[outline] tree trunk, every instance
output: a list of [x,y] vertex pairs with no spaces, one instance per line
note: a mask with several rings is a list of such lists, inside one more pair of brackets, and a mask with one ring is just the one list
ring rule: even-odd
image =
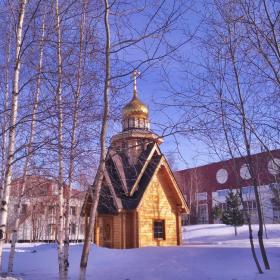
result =
[[248,163],[249,170],[253,181],[253,185],[256,202],[257,207],[258,219],[259,228],[258,233],[258,239],[261,253],[264,264],[266,269],[270,269],[270,267],[263,241],[263,218],[260,199],[259,195],[258,186],[257,180],[252,161],[251,154],[251,149],[250,144],[248,138],[246,126],[246,119],[245,110],[243,104],[243,99],[239,93],[240,99],[240,103],[242,114],[243,131],[244,143],[246,148],[246,152]]
[[11,38],[11,34],[9,34],[9,36],[7,44],[7,49],[5,54],[6,58],[5,65],[5,83],[4,104],[3,112],[4,110],[2,121],[2,128],[1,126],[2,132],[2,148],[1,146],[2,154],[2,158],[1,177],[1,181],[0,200],[2,197],[3,191],[5,183],[5,173],[6,163],[7,157],[6,159],[7,139],[7,134],[8,126],[7,124],[9,123],[8,118],[8,108],[9,90],[9,86],[10,74],[9,76],[10,68],[10,56]]
[[14,158],[15,146],[16,127],[18,108],[19,82],[21,62],[21,50],[22,44],[23,26],[25,14],[25,11],[27,0],[21,0],[18,18],[18,23],[16,31],[16,47],[14,71],[13,84],[12,97],[11,110],[11,114],[9,130],[8,144],[7,161],[5,172],[5,181],[1,203],[0,214],[0,269],[0,273],[2,270],[2,257],[3,245],[6,237],[8,206],[10,196],[10,192],[12,176],[12,166]]
[[[226,142],[230,155],[233,160],[234,164],[234,171],[236,174],[236,178],[239,178],[239,174],[237,165],[236,164],[233,152],[231,147],[227,129],[226,117],[226,113],[225,113],[223,100],[222,95],[222,91],[219,92],[219,97],[221,113],[222,122],[222,126],[226,140]],[[252,229],[250,217],[247,211],[245,211],[245,217],[248,225],[249,237],[250,244],[252,255],[259,273],[261,274],[263,273],[258,260],[255,249],[253,241],[253,238]],[[240,198],[243,208],[244,209],[245,209],[245,205],[242,194],[242,193],[241,189],[239,192]],[[235,235],[237,234],[236,230],[236,226],[235,229]]]
[[106,48],[105,57],[106,67],[105,71],[106,71],[104,84],[103,109],[103,114],[100,141],[101,150],[100,155],[99,165],[95,180],[93,186],[91,190],[93,202],[91,206],[89,221],[89,226],[86,234],[81,258],[80,267],[80,279],[85,279],[85,276],[89,253],[90,249],[91,241],[94,231],[95,224],[97,212],[97,208],[104,174],[105,169],[106,149],[106,139],[108,123],[109,111],[109,101],[110,79],[110,36],[109,13],[109,5],[108,0],[104,0],[105,13],[104,14],[104,22],[106,33]]
[[63,120],[62,97],[62,52],[61,54],[62,45],[60,21],[59,4],[59,0],[56,0],[56,24],[57,46],[57,74],[58,82],[56,92],[56,98],[58,113],[58,162],[59,166],[58,175],[58,218],[57,223],[58,235],[57,239],[58,249],[58,254],[59,274],[60,278],[64,278],[65,265],[64,264],[64,257],[63,244],[64,240],[63,235],[63,220],[64,210],[63,212],[64,204],[64,173],[63,150]]
[[[249,237],[251,249],[252,255],[256,265],[259,273],[262,274],[263,272],[259,263],[256,253],[253,241],[253,234],[251,222],[250,216],[247,211],[244,211],[245,217],[248,225],[249,233]],[[240,197],[242,205],[243,205],[243,209],[245,209],[245,203],[243,199],[242,192],[240,192]]]
[[22,210],[22,199],[25,193],[26,187],[26,181],[29,170],[29,166],[30,160],[32,156],[32,146],[35,133],[36,121],[36,115],[38,107],[40,93],[41,77],[43,57],[43,47],[45,35],[45,14],[42,23],[42,33],[40,45],[39,55],[38,72],[38,76],[36,84],[36,91],[33,110],[32,115],[29,140],[27,147],[27,155],[25,159],[23,174],[23,179],[22,186],[20,189],[20,193],[17,207],[15,213],[15,222],[14,227],[12,233],[12,238],[8,264],[8,271],[9,273],[13,271],[13,265],[18,231],[20,224],[20,214]]
[[65,214],[65,235],[64,250],[64,254],[65,270],[68,270],[69,264],[69,216],[70,208],[71,190],[74,172],[74,168],[76,149],[76,136],[78,124],[79,114],[79,107],[81,88],[82,71],[83,66],[82,61],[83,57],[84,41],[84,28],[86,16],[86,3],[84,3],[83,8],[83,12],[81,17],[80,30],[80,35],[79,58],[78,66],[77,81],[77,86],[76,91],[74,94],[74,101],[73,120],[71,138],[70,154],[69,171],[69,177],[68,175],[69,183],[69,196],[66,197],[66,201],[65,206],[66,207]]
[[[263,241],[263,223],[262,212],[259,194],[257,185],[257,179],[251,157],[251,148],[248,135],[247,134],[247,125],[246,110],[245,112],[244,102],[241,90],[239,76],[236,64],[236,60],[234,51],[230,41],[230,52],[231,60],[235,77],[237,90],[239,101],[240,112],[242,120],[242,129],[243,139],[246,151],[246,154],[248,162],[248,166],[253,182],[254,191],[255,195],[257,208],[259,228],[258,233],[258,239],[262,257],[264,264],[266,269],[270,269],[270,268]],[[231,31],[229,27],[229,33],[231,36]]]

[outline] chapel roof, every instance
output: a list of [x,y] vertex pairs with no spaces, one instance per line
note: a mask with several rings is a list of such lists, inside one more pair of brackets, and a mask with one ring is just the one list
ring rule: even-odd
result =
[[[132,210],[137,208],[152,178],[156,172],[164,163],[167,168],[169,168],[165,158],[161,153],[157,144],[155,143],[150,143],[147,147],[141,154],[136,164],[132,165],[128,164],[128,159],[125,153],[120,151],[112,153],[109,149],[106,160],[106,169],[98,206],[98,214],[116,214],[120,211],[125,210]],[[178,192],[178,195],[183,203],[183,208],[187,209],[184,198],[179,187],[177,187],[177,184],[172,174],[172,179]],[[87,210],[92,200],[90,195],[88,194],[86,198],[86,202],[83,207],[82,214]],[[118,161],[114,160],[116,156],[119,160]]]

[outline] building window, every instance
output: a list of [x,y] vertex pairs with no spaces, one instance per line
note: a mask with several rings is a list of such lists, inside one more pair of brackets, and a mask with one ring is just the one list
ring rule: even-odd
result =
[[253,186],[249,186],[245,187],[242,187],[242,194],[247,195],[255,194],[254,193],[254,191]]
[[219,169],[216,174],[216,179],[219,184],[223,184],[226,183],[227,179],[228,181],[228,174],[227,170],[222,168],[223,169]]
[[144,119],[139,119],[139,128],[143,128],[144,126]]
[[242,179],[247,180],[251,178],[250,169],[248,164],[243,164],[240,169],[240,175]]
[[280,172],[280,159],[278,158],[274,158],[268,162],[268,170],[270,174],[275,176],[279,174]]
[[70,209],[70,215],[75,216],[76,216],[76,207],[75,206],[71,206]]
[[206,204],[200,204],[202,205],[198,205],[198,211],[197,216],[198,224],[204,224],[208,223],[208,205]]
[[132,128],[133,128],[134,123],[134,119],[132,118],[130,118],[129,121],[129,126],[127,127]]
[[228,189],[221,189],[223,190],[219,190],[217,191],[218,197],[222,198],[220,197],[226,197],[228,193]]
[[71,225],[71,234],[75,235],[76,233],[76,225],[77,224],[73,223]]
[[80,234],[84,234],[84,229],[85,225],[83,224],[81,224],[80,227]]
[[21,213],[22,215],[26,215],[27,213],[27,204],[22,204],[21,209]]
[[154,237],[156,239],[165,239],[165,221],[163,220],[155,220],[153,225]]
[[53,206],[48,206],[48,214],[51,215],[55,214],[55,207]]
[[207,200],[207,192],[202,192],[200,193],[196,193],[196,200],[199,201],[203,200]]
[[248,201],[244,201],[244,207],[245,205],[244,210],[247,211],[249,213],[251,213],[255,211],[256,211],[257,207],[256,202],[255,200],[250,200]]
[[56,225],[54,224],[48,224],[47,229],[47,234],[51,236],[55,234],[56,229]]
[[14,207],[14,211],[16,214],[19,209],[19,204],[15,204]]

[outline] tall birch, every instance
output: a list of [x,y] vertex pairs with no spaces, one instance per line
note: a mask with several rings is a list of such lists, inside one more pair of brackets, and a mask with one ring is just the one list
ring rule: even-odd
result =
[[38,74],[36,84],[36,90],[35,94],[30,127],[30,133],[28,142],[27,147],[27,156],[25,157],[25,161],[23,170],[22,185],[20,191],[18,202],[15,212],[15,222],[14,227],[12,233],[11,248],[9,256],[8,267],[8,272],[12,272],[13,270],[14,257],[15,253],[16,244],[18,236],[18,231],[20,223],[20,214],[22,211],[22,199],[25,194],[26,186],[26,182],[29,171],[29,167],[32,156],[32,147],[35,133],[36,129],[36,116],[38,108],[40,94],[41,78],[43,59],[43,55],[45,35],[45,14],[42,21],[42,33],[40,42],[39,53]]
[[[230,155],[233,161],[234,172],[238,181],[239,181],[238,167],[236,163],[234,155],[231,144],[230,143],[230,139],[229,134],[227,128],[227,116],[226,112],[224,108],[224,101],[222,95],[222,90],[218,93],[219,97],[219,101],[221,118],[221,122],[222,128],[225,138],[227,147]],[[248,227],[249,238],[252,256],[253,258],[259,273],[262,274],[263,272],[260,265],[256,252],[253,239],[253,233],[251,219],[250,214],[246,211],[244,211],[244,214]],[[242,191],[241,189],[239,192],[240,199],[244,210],[245,208],[245,202],[243,198]]]
[[106,35],[105,61],[105,78],[104,82],[103,105],[103,113],[100,138],[100,143],[101,149],[98,170],[93,185],[90,189],[91,194],[93,198],[93,202],[91,206],[90,212],[88,232],[86,232],[84,244],[81,258],[80,267],[80,279],[85,279],[87,265],[91,242],[94,230],[95,223],[97,214],[97,208],[105,169],[106,149],[106,140],[108,124],[109,112],[109,102],[110,80],[110,35],[109,12],[109,5],[108,0],[104,0],[104,6],[105,10],[104,15],[104,23]]
[[9,85],[10,81],[10,63],[11,33],[9,33],[8,37],[7,48],[5,52],[6,61],[5,62],[5,87],[3,105],[3,113],[1,130],[2,136],[1,150],[2,154],[1,156],[2,158],[1,177],[1,181],[0,198],[2,198],[3,188],[4,190],[5,179],[6,157],[7,144],[8,114],[8,103],[10,87]]
[[83,71],[84,46],[84,31],[86,16],[86,6],[87,4],[86,1],[83,4],[83,12],[81,16],[80,27],[79,59],[78,58],[77,81],[77,86],[74,94],[73,115],[71,133],[70,155],[68,181],[69,183],[69,192],[65,200],[65,230],[64,253],[64,258],[65,270],[68,270],[69,264],[69,234],[70,230],[69,225],[70,203],[72,187],[74,171],[74,167],[76,151],[76,144],[77,140],[76,137],[78,124],[79,114],[79,107],[81,90],[81,86]]
[[[229,45],[229,49],[230,57],[233,69],[234,78],[235,78],[237,94],[238,98],[238,104],[235,106],[239,108],[241,119],[241,124],[243,140],[245,148],[248,164],[249,171],[252,178],[255,197],[256,201],[258,220],[259,227],[258,232],[258,239],[261,253],[264,264],[266,269],[270,269],[270,267],[265,248],[263,240],[263,218],[259,192],[258,187],[257,179],[257,175],[255,172],[251,156],[251,148],[249,132],[247,122],[248,122],[246,109],[245,108],[244,100],[245,98],[242,93],[241,84],[238,70],[237,65],[235,53],[234,49],[232,45],[232,38],[230,37]],[[229,27],[229,36],[231,36],[231,31]]]
[[8,130],[9,134],[8,139],[7,162],[5,173],[5,180],[1,202],[0,215],[0,271],[2,271],[2,259],[3,245],[6,237],[8,210],[8,206],[10,195],[11,184],[12,176],[12,166],[14,158],[15,146],[16,127],[18,108],[19,84],[20,77],[21,61],[22,40],[23,36],[23,27],[26,8],[27,0],[21,0],[19,8],[18,20],[16,28],[16,37],[15,56],[13,78],[12,98],[11,105],[11,110],[10,125]]
[[56,32],[57,40],[56,44],[57,58],[57,78],[56,99],[58,115],[58,165],[59,163],[58,170],[58,204],[57,227],[57,235],[58,255],[59,273],[60,277],[63,277],[65,268],[64,264],[64,260],[63,243],[64,242],[63,233],[64,197],[64,173],[63,150],[63,119],[62,96],[62,37],[61,32],[59,4],[59,0],[56,0],[55,6],[56,20]]

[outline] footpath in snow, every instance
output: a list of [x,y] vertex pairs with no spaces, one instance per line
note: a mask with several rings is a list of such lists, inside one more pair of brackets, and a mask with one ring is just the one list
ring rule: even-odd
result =
[[[183,237],[184,245],[179,247],[149,247],[137,249],[120,250],[103,248],[92,246],[87,272],[87,279],[104,280],[205,280],[280,280],[280,225],[267,225],[267,233],[268,239],[265,239],[268,255],[271,265],[271,271],[266,272],[262,275],[258,274],[251,256],[251,252],[249,246],[247,225],[238,229],[239,235],[235,238],[233,228],[225,225],[198,225],[183,227]],[[58,279],[57,253],[55,244],[18,244],[15,262],[15,279],[44,280]],[[70,279],[78,279],[82,244],[70,246]],[[10,245],[6,245],[4,252],[5,259],[4,268],[7,267],[7,259]],[[254,234],[258,228],[254,226]]]

